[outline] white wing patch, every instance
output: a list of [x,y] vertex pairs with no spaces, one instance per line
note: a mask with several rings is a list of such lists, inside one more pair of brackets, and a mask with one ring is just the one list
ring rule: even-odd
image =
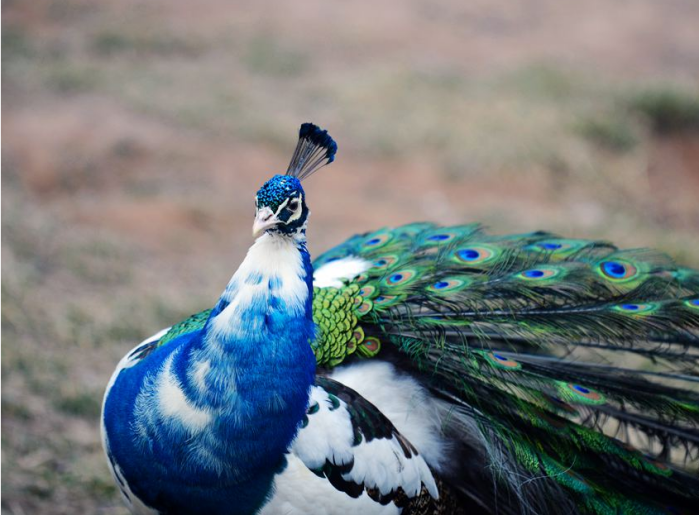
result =
[[343,286],[342,280],[351,280],[368,270],[371,266],[370,262],[355,256],[349,256],[344,258],[326,263],[314,271],[314,278],[313,285],[320,288],[327,287],[334,287],[338,288]]
[[423,485],[434,498],[438,498],[438,492],[433,476],[426,462],[385,417],[373,406],[359,397],[356,393],[329,379],[324,379],[355,395],[352,411],[363,410],[374,419],[375,426],[381,424],[381,433],[373,435],[362,428],[361,414],[354,419],[347,403],[329,392],[321,386],[314,386],[312,390],[307,425],[300,430],[291,450],[307,467],[326,477],[328,481],[351,496],[356,497],[365,490],[377,491],[382,496],[389,496],[401,490],[410,498],[420,494]]
[[402,511],[392,503],[382,505],[374,501],[365,492],[356,499],[338,490],[325,478],[317,477],[294,453],[287,456],[288,464],[284,471],[275,478],[275,494],[262,509],[259,515],[350,515],[354,514],[367,515],[397,515]]
[[319,469],[323,467],[328,459],[336,465],[346,465],[352,462],[354,455],[352,447],[354,436],[352,424],[349,413],[342,401],[343,409],[334,409],[328,394],[322,387],[314,386],[311,390],[309,406],[318,406],[318,412],[308,416],[308,425],[300,431],[292,446],[292,452],[298,456],[310,469]]
[[432,469],[438,472],[443,470],[448,462],[449,450],[447,440],[442,433],[443,420],[441,414],[449,411],[413,378],[405,374],[399,374],[393,365],[384,361],[370,360],[336,368],[329,377],[351,388],[377,407],[394,425],[407,440],[412,443]]

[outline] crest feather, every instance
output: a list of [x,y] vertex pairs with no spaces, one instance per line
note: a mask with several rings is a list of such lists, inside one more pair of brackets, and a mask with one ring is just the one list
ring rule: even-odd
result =
[[300,128],[299,133],[299,140],[286,173],[286,175],[295,177],[302,181],[322,167],[334,161],[335,155],[337,151],[337,145],[333,138],[326,131],[311,123],[303,123]]

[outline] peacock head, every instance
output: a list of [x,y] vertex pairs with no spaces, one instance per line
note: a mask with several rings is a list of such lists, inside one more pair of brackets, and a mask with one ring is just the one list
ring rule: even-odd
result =
[[310,123],[303,123],[299,132],[299,140],[287,171],[285,175],[276,175],[267,181],[257,193],[255,198],[256,212],[253,227],[253,237],[257,238],[267,233],[291,236],[302,235],[305,231],[308,217],[310,213],[305,201],[305,194],[300,181],[334,160],[337,149],[337,145],[327,132]]

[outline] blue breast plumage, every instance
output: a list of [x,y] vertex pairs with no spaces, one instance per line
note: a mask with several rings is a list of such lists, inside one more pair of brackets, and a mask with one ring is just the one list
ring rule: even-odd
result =
[[[270,237],[263,237],[251,249],[248,257],[231,281],[203,329],[180,336],[163,346],[155,346],[118,372],[105,400],[104,422],[109,458],[131,490],[140,501],[165,513],[247,514],[255,512],[269,494],[273,477],[285,464],[284,455],[304,416],[315,371],[315,360],[309,344],[314,329],[311,314],[310,258],[304,246],[292,241],[272,242]],[[283,257],[281,264],[269,263],[269,257]]]

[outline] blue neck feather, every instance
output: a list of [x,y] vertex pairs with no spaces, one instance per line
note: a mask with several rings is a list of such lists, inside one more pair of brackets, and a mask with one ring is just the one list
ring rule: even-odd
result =
[[[179,506],[171,513],[177,513],[189,506],[196,512],[220,513],[254,513],[270,494],[273,477],[285,464],[284,456],[299,427],[307,406],[309,390],[315,376],[315,359],[309,343],[314,337],[312,314],[312,265],[304,241],[282,236],[265,235],[257,241],[223,293],[203,330],[186,335],[159,349],[140,365],[122,371],[112,390],[129,388],[120,381],[127,372],[142,375],[138,388],[132,390],[134,409],[122,423],[114,421],[115,428],[107,427],[108,433],[123,431],[130,433],[129,438],[118,438],[120,448],[123,440],[133,440],[135,447],[120,449],[118,460],[138,496],[152,507]],[[108,426],[114,418],[106,411],[105,420]],[[145,466],[155,461],[164,467]],[[112,452],[117,454],[113,440],[110,436]]]

